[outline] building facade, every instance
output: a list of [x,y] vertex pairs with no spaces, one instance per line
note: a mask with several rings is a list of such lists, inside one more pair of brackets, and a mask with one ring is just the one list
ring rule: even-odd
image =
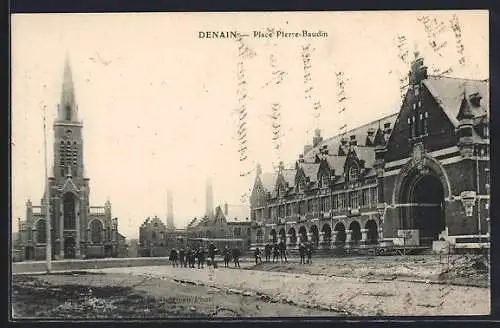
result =
[[118,219],[112,217],[111,204],[108,200],[103,206],[91,206],[89,198],[90,194],[89,178],[85,177],[83,151],[83,123],[78,118],[78,106],[76,101],[75,92],[69,61],[66,61],[64,72],[60,104],[58,106],[57,118],[53,125],[54,135],[54,155],[52,176],[48,178],[49,204],[46,203],[46,194],[42,198],[40,206],[34,206],[29,199],[26,204],[26,219],[19,224],[19,243],[22,250],[23,258],[27,260],[45,260],[47,239],[46,230],[46,210],[48,205],[51,231],[52,257],[57,259],[105,257],[114,257],[121,256],[126,253],[125,237],[118,233]]
[[460,240],[476,241],[489,239],[489,84],[487,80],[469,80],[428,75],[422,59],[417,54],[408,76],[409,86],[401,107],[397,113],[325,140],[316,132],[312,145],[306,145],[294,168],[285,168],[282,164],[277,172],[265,173],[258,167],[251,198],[252,243],[259,245],[266,242],[284,240],[292,247],[303,241],[311,241],[320,247],[356,247],[388,241],[395,244],[430,245],[437,240],[447,240],[455,244]]

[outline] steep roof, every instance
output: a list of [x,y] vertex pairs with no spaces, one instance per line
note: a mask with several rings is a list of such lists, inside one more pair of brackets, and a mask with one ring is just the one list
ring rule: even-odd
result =
[[375,163],[375,148],[373,147],[353,146],[353,149],[359,159],[365,161],[365,166],[368,167],[372,168]]
[[379,127],[383,129],[385,124],[389,123],[392,129],[397,117],[398,113],[395,113],[363,125],[350,130],[344,133],[336,135],[323,141],[320,143],[310,151],[304,154],[305,161],[314,161],[315,156],[319,153],[320,149],[325,145],[326,145],[330,154],[337,154],[338,149],[341,144],[341,138],[344,136],[349,139],[351,135],[354,135],[358,145],[365,146],[368,135],[370,129],[377,131]]
[[330,169],[334,169],[336,173],[336,175],[339,175],[339,172],[342,172],[345,162],[345,161],[347,157],[346,156],[328,155],[326,156],[326,160]]
[[306,177],[310,177],[309,178],[311,182],[316,182],[317,180],[317,176],[320,164],[312,163],[301,163],[300,166],[302,169]]
[[295,169],[284,169],[283,168],[282,173],[283,178],[288,185],[290,187],[294,187],[295,183],[295,179],[296,171]]
[[275,185],[276,185],[276,181],[278,174],[277,172],[274,172],[270,173],[262,173],[262,175],[260,177],[261,181],[263,186],[266,191],[270,192],[274,191]]
[[454,126],[458,126],[458,122],[457,118],[463,98],[465,88],[466,97],[478,92],[481,96],[481,106],[473,109],[473,113],[475,117],[485,116],[489,116],[489,84],[488,80],[474,80],[458,78],[445,77],[429,76],[423,83],[442,108]]

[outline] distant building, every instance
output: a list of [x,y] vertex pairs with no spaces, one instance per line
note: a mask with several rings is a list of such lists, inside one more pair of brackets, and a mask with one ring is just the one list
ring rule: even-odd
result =
[[215,209],[215,213],[213,217],[206,216],[200,219],[194,218],[188,225],[186,229],[189,233],[197,238],[222,239],[242,239],[244,240],[243,244],[246,250],[250,247],[250,240],[251,236],[250,221],[248,215],[247,208],[240,206],[230,206],[226,204],[222,207],[218,205]]
[[168,229],[161,219],[156,216],[152,218],[147,218],[139,228],[139,243],[137,249],[138,256],[145,257],[150,256],[154,257],[161,256],[167,256],[172,248],[177,247],[181,247],[187,245],[187,240],[192,236],[184,230],[180,229]]
[[311,241],[321,247],[355,247],[387,241],[397,244],[430,245],[439,238],[456,244],[458,239],[478,240],[480,235],[489,234],[490,173],[489,168],[489,82],[485,81],[434,76],[428,75],[422,59],[416,54],[409,76],[409,87],[401,107],[397,113],[325,140],[317,130],[312,144],[305,147],[294,167],[286,168],[281,164],[277,172],[262,173],[258,166],[251,198],[252,243],[256,245],[283,240],[291,247],[296,247],[302,241]]
[[41,206],[34,206],[29,199],[26,204],[26,219],[19,224],[21,258],[28,260],[45,260],[47,239],[46,230],[46,207],[50,208],[52,257],[56,259],[106,257],[118,257],[125,252],[125,239],[118,231],[118,219],[111,216],[111,204],[108,200],[103,206],[91,206],[89,201],[90,191],[89,178],[85,177],[83,153],[83,124],[78,118],[78,106],[76,102],[75,92],[70,65],[67,60],[64,70],[61,98],[56,119],[53,126],[54,132],[54,152],[52,176],[48,178],[49,204],[46,204],[45,192],[41,201]]

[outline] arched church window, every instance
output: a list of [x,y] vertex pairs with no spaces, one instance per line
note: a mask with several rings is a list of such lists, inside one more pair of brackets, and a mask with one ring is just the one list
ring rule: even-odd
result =
[[45,243],[46,241],[46,224],[44,219],[39,219],[36,225],[37,235],[37,243]]
[[66,193],[64,196],[63,200],[64,220],[64,228],[67,229],[71,229],[69,230],[75,229],[76,225],[75,201],[74,196],[74,195],[70,193]]
[[348,177],[349,177],[349,181],[356,181],[358,179],[359,175],[359,169],[357,165],[354,165],[349,168]]
[[66,120],[70,121],[71,119],[71,107],[70,105],[66,105],[65,109],[66,119]]
[[101,221],[97,219],[94,219],[91,223],[90,229],[91,231],[91,241],[94,243],[101,243],[102,241],[102,234],[103,226]]

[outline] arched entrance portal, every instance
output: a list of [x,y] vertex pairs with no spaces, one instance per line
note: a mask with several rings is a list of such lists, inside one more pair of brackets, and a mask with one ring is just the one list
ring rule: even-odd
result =
[[299,229],[300,242],[304,243],[308,241],[307,236],[307,231],[305,226],[301,226]]
[[337,237],[335,242],[337,245],[341,245],[345,243],[346,238],[345,227],[343,223],[340,222],[336,224],[334,230],[335,231],[337,232]]
[[312,225],[310,229],[311,237],[311,242],[316,246],[320,245],[319,244],[319,233],[318,229],[316,225]]
[[297,242],[296,232],[294,228],[293,227],[289,229],[288,233],[290,236],[290,244],[293,246],[295,246]]
[[75,239],[72,237],[67,237],[64,242],[64,258],[67,259],[71,259],[75,258]]
[[400,212],[402,220],[401,225],[403,229],[419,229],[420,245],[431,245],[433,241],[438,239],[438,235],[444,230],[446,225],[444,207],[445,202],[444,197],[444,189],[442,183],[436,176],[431,173],[426,173],[414,172],[413,175],[408,176],[406,183],[403,184],[401,199],[402,206]]

